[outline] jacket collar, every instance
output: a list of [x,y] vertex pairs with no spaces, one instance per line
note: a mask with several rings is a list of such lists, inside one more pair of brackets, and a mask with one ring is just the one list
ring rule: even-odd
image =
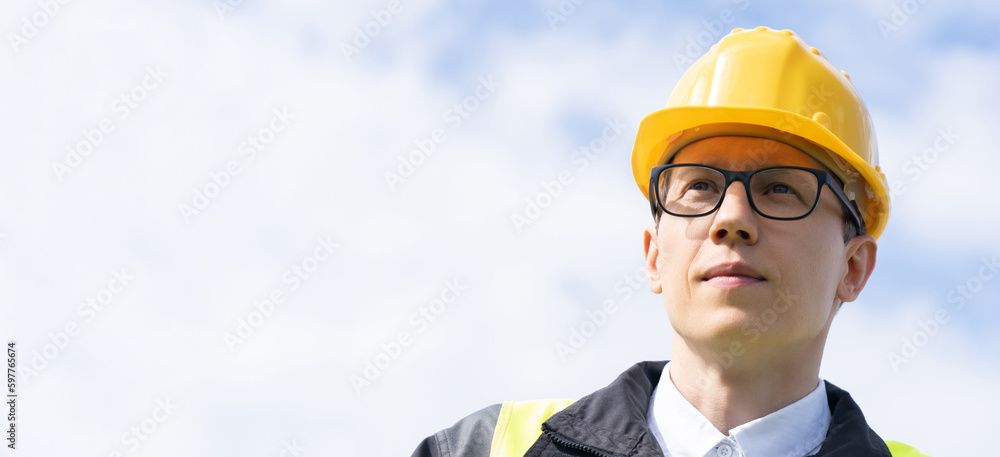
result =
[[[642,457],[660,457],[664,455],[647,425],[649,404],[653,390],[658,383],[666,361],[636,363],[609,385],[579,400],[545,421],[542,427],[546,434],[554,434],[560,438],[595,450],[599,453],[617,456]],[[818,456],[891,457],[883,440],[870,429],[859,407],[847,392],[827,382],[826,389],[832,416],[831,424]]]

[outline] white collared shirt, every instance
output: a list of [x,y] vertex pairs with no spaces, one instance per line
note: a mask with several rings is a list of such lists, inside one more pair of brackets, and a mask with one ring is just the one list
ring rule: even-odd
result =
[[831,421],[831,416],[824,382],[819,378],[817,388],[803,398],[779,410],[731,429],[729,436],[723,435],[692,405],[678,391],[669,376],[669,361],[663,369],[660,380],[651,397],[648,424],[666,457],[802,457],[817,454],[825,437]]

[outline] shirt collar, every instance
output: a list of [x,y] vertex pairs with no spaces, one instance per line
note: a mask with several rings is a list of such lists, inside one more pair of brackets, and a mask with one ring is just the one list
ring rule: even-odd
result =
[[831,415],[824,383],[821,378],[815,389],[800,400],[768,415],[733,428],[728,437],[720,432],[680,394],[669,377],[669,362],[664,367],[660,380],[650,399],[649,427],[667,457],[703,457],[722,443],[726,443],[736,448],[736,455],[778,457],[800,457],[817,451],[825,437],[831,421]]

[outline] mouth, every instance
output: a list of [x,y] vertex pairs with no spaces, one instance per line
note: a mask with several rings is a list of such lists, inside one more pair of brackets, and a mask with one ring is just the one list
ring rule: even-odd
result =
[[743,263],[735,262],[722,264],[713,267],[706,272],[702,278],[702,281],[714,287],[725,289],[731,289],[760,283],[766,281],[762,275],[748,265]]

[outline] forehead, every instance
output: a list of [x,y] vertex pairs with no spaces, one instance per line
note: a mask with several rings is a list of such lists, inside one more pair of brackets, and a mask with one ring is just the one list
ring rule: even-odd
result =
[[708,165],[735,171],[743,171],[764,168],[771,166],[795,166],[822,169],[826,168],[809,155],[794,147],[776,140],[741,136],[720,136],[707,138],[693,142],[680,150],[672,158],[671,163],[688,163]]

